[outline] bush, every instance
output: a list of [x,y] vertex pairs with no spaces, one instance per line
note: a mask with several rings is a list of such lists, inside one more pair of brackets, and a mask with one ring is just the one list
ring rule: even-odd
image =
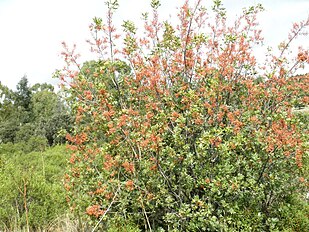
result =
[[38,230],[48,226],[54,219],[67,212],[65,193],[62,182],[66,165],[65,150],[63,146],[51,148],[43,153],[39,152],[34,152],[26,154],[11,153],[9,154],[0,154],[0,157],[3,163],[0,169],[0,176],[1,180],[0,191],[0,230],[16,231],[28,227],[33,230]]
[[[153,17],[145,16],[145,37],[139,38],[133,23],[128,21],[124,23],[124,35],[122,55],[127,62],[117,59],[116,45],[118,36],[114,33],[111,17],[118,4],[109,1],[107,26],[97,17],[90,28],[98,39],[92,42],[93,49],[103,53],[111,51],[110,59],[87,63],[78,73],[70,67],[71,63],[77,63],[77,56],[65,46],[64,56],[68,66],[59,76],[71,88],[67,88],[76,116],[76,132],[67,136],[71,144],[72,153],[70,161],[71,166],[66,183],[70,203],[77,213],[92,220],[92,226],[98,224],[104,229],[104,219],[108,223],[124,218],[143,230],[166,231],[279,231],[288,225],[280,221],[289,198],[295,194],[304,195],[308,176],[304,176],[303,159],[307,146],[299,118],[291,113],[294,102],[306,102],[308,93],[308,75],[294,76],[292,72],[308,62],[308,51],[300,50],[292,67],[286,54],[290,43],[280,47],[280,56],[272,56],[272,61],[266,61],[265,71],[259,69],[252,49],[262,42],[256,20],[256,14],[261,10],[261,6],[251,7],[244,11],[233,27],[226,27],[226,15],[220,1],[213,1],[214,25],[205,28],[208,14],[199,2],[192,9],[187,2],[180,8],[178,28],[158,20],[159,1],[152,0]],[[296,38],[309,22],[295,24],[289,38]],[[131,71],[127,69],[129,63]]]

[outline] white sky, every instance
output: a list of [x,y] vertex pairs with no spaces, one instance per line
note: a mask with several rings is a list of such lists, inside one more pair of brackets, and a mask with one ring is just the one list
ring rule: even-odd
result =
[[[62,68],[63,64],[62,60],[59,55],[62,49],[61,42],[65,41],[69,44],[77,44],[78,51],[86,58],[89,53],[89,48],[85,40],[90,38],[88,28],[94,16],[105,18],[105,0],[0,0],[0,82],[13,90],[18,82],[26,73],[30,84],[46,82],[56,84],[57,80],[51,78],[53,72],[57,69]],[[273,46],[277,45],[281,40],[286,38],[293,22],[306,19],[309,14],[309,0],[223,0],[224,5],[226,6],[229,14],[239,13],[243,7],[257,3],[262,3],[266,10],[260,17],[266,44]],[[120,6],[115,15],[120,26],[123,20],[129,19],[137,22],[140,18],[141,12],[147,11],[150,0],[119,0]],[[181,0],[161,0],[162,5],[159,9],[163,17],[167,17],[176,12],[175,7],[184,1]],[[309,43],[308,37],[298,40],[300,44],[308,49]],[[204,2],[211,2],[211,0],[204,0]]]

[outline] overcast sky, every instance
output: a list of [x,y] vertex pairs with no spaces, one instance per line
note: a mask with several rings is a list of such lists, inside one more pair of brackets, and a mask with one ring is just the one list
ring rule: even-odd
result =
[[[95,16],[104,18],[105,7],[104,0],[0,0],[0,80],[2,84],[14,89],[21,77],[27,75],[28,79],[32,85],[38,82],[46,82],[56,84],[57,80],[51,78],[52,74],[56,69],[60,69],[63,65],[62,61],[59,55],[62,49],[61,42],[65,41],[69,44],[77,44],[78,50],[86,58],[89,48],[85,41],[89,36],[88,27],[92,20]],[[257,3],[262,3],[266,10],[260,17],[266,43],[272,46],[277,45],[281,40],[286,38],[288,32],[291,27],[293,22],[308,18],[309,11],[309,0],[222,0],[227,8],[230,15],[239,13],[243,7]],[[120,7],[115,16],[119,24],[124,20],[130,19],[136,22],[140,19],[141,12],[147,11],[150,0],[119,0]],[[175,11],[176,6],[183,2],[182,0],[161,0],[162,5],[160,11],[164,17],[167,17]],[[306,48],[309,46],[309,38],[303,38],[298,42]],[[211,0],[206,0],[203,2],[211,2]]]

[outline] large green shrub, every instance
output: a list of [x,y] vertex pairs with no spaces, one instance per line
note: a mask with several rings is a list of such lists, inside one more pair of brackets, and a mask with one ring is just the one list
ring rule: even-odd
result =
[[[292,71],[308,63],[308,51],[300,50],[294,63],[289,63],[287,54],[290,42],[281,45],[279,57],[274,55],[265,64],[265,70],[258,68],[253,48],[262,42],[255,15],[261,10],[260,6],[247,8],[231,28],[226,25],[226,13],[219,1],[214,1],[213,14],[208,14],[199,1],[192,9],[187,1],[180,9],[178,27],[158,20],[159,1],[152,0],[151,4],[153,9],[152,17],[145,15],[145,37],[137,35],[135,25],[127,20],[124,24],[123,50],[117,51],[118,39],[111,20],[118,1],[108,1],[108,19],[105,25],[101,19],[96,18],[90,28],[96,41],[91,42],[93,51],[110,55],[109,59],[88,63],[77,71],[70,66],[78,63],[76,55],[65,46],[64,58],[68,65],[64,71],[58,73],[63,82],[69,85],[67,89],[76,115],[76,132],[67,136],[71,144],[72,153],[70,161],[71,165],[66,181],[70,205],[79,215],[90,218],[94,228],[108,229],[109,223],[124,219],[131,222],[142,230],[157,231],[282,231],[289,224],[280,222],[286,217],[291,196],[304,196],[308,179],[302,162],[308,148],[300,121],[292,112],[294,102],[306,102],[308,93],[308,75],[294,76]],[[289,38],[296,38],[309,22],[294,25]],[[299,228],[306,228],[306,219],[302,223]],[[128,63],[132,71],[127,70]],[[207,18],[214,16],[212,21]]]

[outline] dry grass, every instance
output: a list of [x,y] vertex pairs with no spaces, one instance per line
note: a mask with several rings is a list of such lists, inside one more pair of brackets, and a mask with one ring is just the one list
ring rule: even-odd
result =
[[72,220],[69,215],[64,215],[62,216],[57,218],[52,222],[49,225],[45,230],[42,230],[42,232],[75,232],[80,231],[79,226],[79,224],[77,220]]
[[[41,229],[31,230],[29,232],[73,232],[83,231],[80,227],[79,229],[79,224],[78,220],[74,219],[74,220],[69,216],[71,215],[62,215],[57,218],[50,223],[49,224],[49,225],[44,228]],[[27,228],[26,227],[20,228],[16,225],[10,228],[6,228],[3,230],[0,229],[0,232],[28,232]]]

